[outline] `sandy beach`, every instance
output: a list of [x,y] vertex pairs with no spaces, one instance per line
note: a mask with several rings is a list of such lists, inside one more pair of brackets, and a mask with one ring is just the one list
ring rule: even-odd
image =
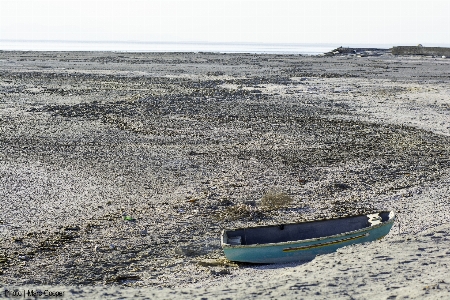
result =
[[[52,291],[58,299],[89,299],[249,299],[450,299],[450,59],[421,56],[394,56],[389,54],[373,57],[346,55],[332,57],[264,54],[66,52],[28,52],[0,51],[0,298],[14,298],[11,292]],[[342,248],[334,253],[317,257],[313,261],[279,265],[238,264],[226,261],[220,246],[219,234],[225,228],[285,223],[366,213],[376,210],[394,210],[398,217],[389,235],[379,241]],[[262,205],[261,198],[270,191],[287,193],[293,200],[283,207],[272,209]]]

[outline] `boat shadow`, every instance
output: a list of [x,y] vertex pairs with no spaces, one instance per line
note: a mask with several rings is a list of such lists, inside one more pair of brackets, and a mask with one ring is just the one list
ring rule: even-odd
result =
[[235,262],[238,264],[239,268],[244,269],[265,270],[279,269],[288,268],[292,268],[300,266],[308,263],[314,260],[315,259],[311,259],[309,260],[305,260],[293,262],[281,263],[264,264],[262,263],[255,263],[239,262]]

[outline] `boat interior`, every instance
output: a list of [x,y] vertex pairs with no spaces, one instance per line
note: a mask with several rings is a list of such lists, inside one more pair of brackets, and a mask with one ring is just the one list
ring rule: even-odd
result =
[[272,226],[265,226],[249,228],[245,228],[227,231],[224,242],[231,245],[248,245],[257,244],[276,243],[301,240],[318,238],[335,235],[351,231],[354,231],[379,224],[388,221],[391,217],[390,212],[379,212],[379,213],[334,219],[306,222],[291,224],[284,224]]

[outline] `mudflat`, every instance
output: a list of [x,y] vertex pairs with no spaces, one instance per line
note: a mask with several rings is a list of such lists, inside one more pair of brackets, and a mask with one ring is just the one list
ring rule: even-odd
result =
[[[2,51],[0,58],[0,283],[4,289],[47,287],[75,298],[81,295],[102,298],[107,292],[112,297],[208,297],[213,298],[284,297],[349,298],[450,296],[449,272],[445,266],[450,263],[450,88],[450,60],[421,56],[399,57],[388,54],[377,57],[336,56],[320,57],[294,55],[193,53],[33,52]],[[237,264],[225,261],[218,236],[223,228],[285,223],[365,213],[380,209],[393,209],[399,217],[388,237],[374,243],[343,248],[335,253],[297,264],[264,266]],[[267,201],[270,197],[284,200],[278,203]]]

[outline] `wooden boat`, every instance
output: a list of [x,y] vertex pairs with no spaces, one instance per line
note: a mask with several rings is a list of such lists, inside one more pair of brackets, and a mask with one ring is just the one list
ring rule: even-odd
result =
[[256,263],[281,263],[314,259],[316,255],[331,253],[342,247],[353,244],[374,241],[383,237],[388,234],[395,220],[395,212],[383,211],[370,214],[298,223],[235,229],[231,230],[223,230],[221,243],[226,257],[232,261]]

